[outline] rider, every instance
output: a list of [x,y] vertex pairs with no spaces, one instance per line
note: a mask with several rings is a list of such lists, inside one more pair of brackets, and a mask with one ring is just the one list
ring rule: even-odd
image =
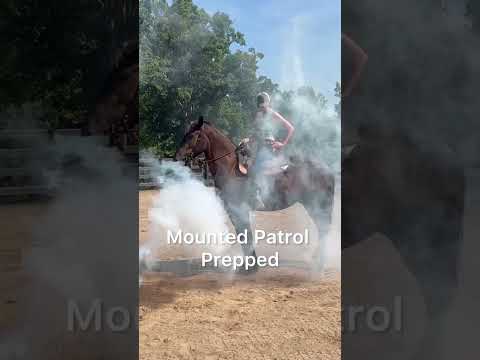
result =
[[355,41],[342,32],[342,79],[345,79],[342,84],[342,156],[350,153],[353,148],[355,148],[360,139],[357,122],[356,120],[361,112],[359,112],[352,102],[352,97],[359,94],[359,82],[368,60],[368,55]]
[[[257,105],[257,110],[254,120],[254,133],[252,137],[244,140],[243,143],[248,142],[253,144],[255,148],[253,155],[253,165],[250,174],[252,181],[252,190],[255,189],[256,205],[256,209],[264,207],[261,197],[261,190],[268,193],[268,181],[264,181],[269,168],[275,167],[275,154],[287,144],[295,131],[293,125],[277,112],[273,110],[270,104],[270,96],[265,92],[258,94],[256,99]],[[274,131],[275,125],[282,125],[287,131],[287,135],[283,141],[276,140],[274,136]]]

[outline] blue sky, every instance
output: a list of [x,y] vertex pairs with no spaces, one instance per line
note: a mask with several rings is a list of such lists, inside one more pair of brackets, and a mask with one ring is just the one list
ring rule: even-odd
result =
[[296,88],[301,85],[310,85],[325,95],[331,105],[336,102],[334,94],[335,83],[340,80],[340,70],[341,66],[340,49],[341,22],[340,17],[340,0],[223,0],[194,0],[194,3],[210,13],[221,11],[227,13],[233,21],[236,29],[244,34],[247,42],[246,49],[252,47],[265,54],[265,58],[259,63],[259,74],[267,76],[280,85],[283,90]]

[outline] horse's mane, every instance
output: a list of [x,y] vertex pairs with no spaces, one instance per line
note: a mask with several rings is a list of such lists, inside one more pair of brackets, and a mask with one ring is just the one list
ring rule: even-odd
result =
[[230,138],[220,130],[214,126],[209,122],[205,121],[204,123],[208,126],[208,128],[222,137],[228,142],[233,146],[231,147],[236,147],[236,146]]
[[[236,146],[232,140],[225,134],[219,129],[214,126],[210,121],[204,120],[203,122],[203,126],[207,126],[208,129],[213,132],[217,134],[226,141],[233,147],[237,147]],[[200,130],[200,127],[198,123],[193,123],[185,136],[195,131]]]

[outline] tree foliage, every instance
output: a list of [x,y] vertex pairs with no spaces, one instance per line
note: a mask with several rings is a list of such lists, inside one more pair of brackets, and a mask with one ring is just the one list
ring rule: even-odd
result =
[[3,59],[0,77],[2,84],[0,91],[0,106],[4,108],[11,105],[18,105],[28,102],[38,102],[63,124],[72,124],[83,121],[86,114],[98,95],[115,60],[115,52],[126,39],[138,30],[138,7],[135,3],[125,0],[83,0],[62,2],[51,0],[40,1],[34,0],[4,0],[0,6],[0,10],[4,16],[0,22],[2,29],[0,33],[3,47]]
[[230,49],[233,44],[245,45],[244,35],[234,29],[231,19],[225,13],[217,13],[211,16],[188,0],[175,0],[170,6],[164,1],[142,0],[140,4],[140,34],[141,39],[140,54],[140,94],[141,144],[146,147],[154,146],[163,149],[165,153],[171,153],[190,122],[200,114],[204,114],[210,118],[216,118],[222,128],[239,136],[242,131],[242,124],[247,121],[246,110],[252,107],[251,92],[256,90],[256,75],[257,61],[262,56],[254,51],[232,53]]
[[469,17],[472,23],[472,27],[474,31],[478,34],[480,34],[480,4],[478,1],[472,0],[468,0],[466,4],[466,16]]
[[[245,51],[246,40],[243,34],[237,31],[228,15],[220,12],[210,15],[194,4],[192,0],[175,0],[169,5],[165,0],[140,0],[140,121],[141,125],[140,140],[142,146],[148,148],[154,147],[162,155],[172,155],[187,126],[201,114],[236,140],[248,135],[255,108],[255,96],[258,92],[265,91],[277,98],[278,110],[288,116],[297,110],[292,102],[297,97],[306,98],[322,111],[326,105],[326,99],[309,86],[292,93],[282,92],[277,84],[267,77],[257,75],[258,63],[265,56],[252,47]],[[239,50],[233,51],[233,46]]]

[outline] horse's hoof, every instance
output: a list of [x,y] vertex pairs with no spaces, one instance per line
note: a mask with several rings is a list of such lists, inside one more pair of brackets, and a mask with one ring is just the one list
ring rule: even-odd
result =
[[144,260],[146,259],[141,259],[139,262],[139,273],[142,274],[142,273],[147,271],[148,269],[148,265],[146,261]]
[[255,266],[248,269],[247,269],[244,267],[238,268],[236,272],[237,274],[242,275],[249,275],[254,274],[258,272],[258,265],[255,265]]

